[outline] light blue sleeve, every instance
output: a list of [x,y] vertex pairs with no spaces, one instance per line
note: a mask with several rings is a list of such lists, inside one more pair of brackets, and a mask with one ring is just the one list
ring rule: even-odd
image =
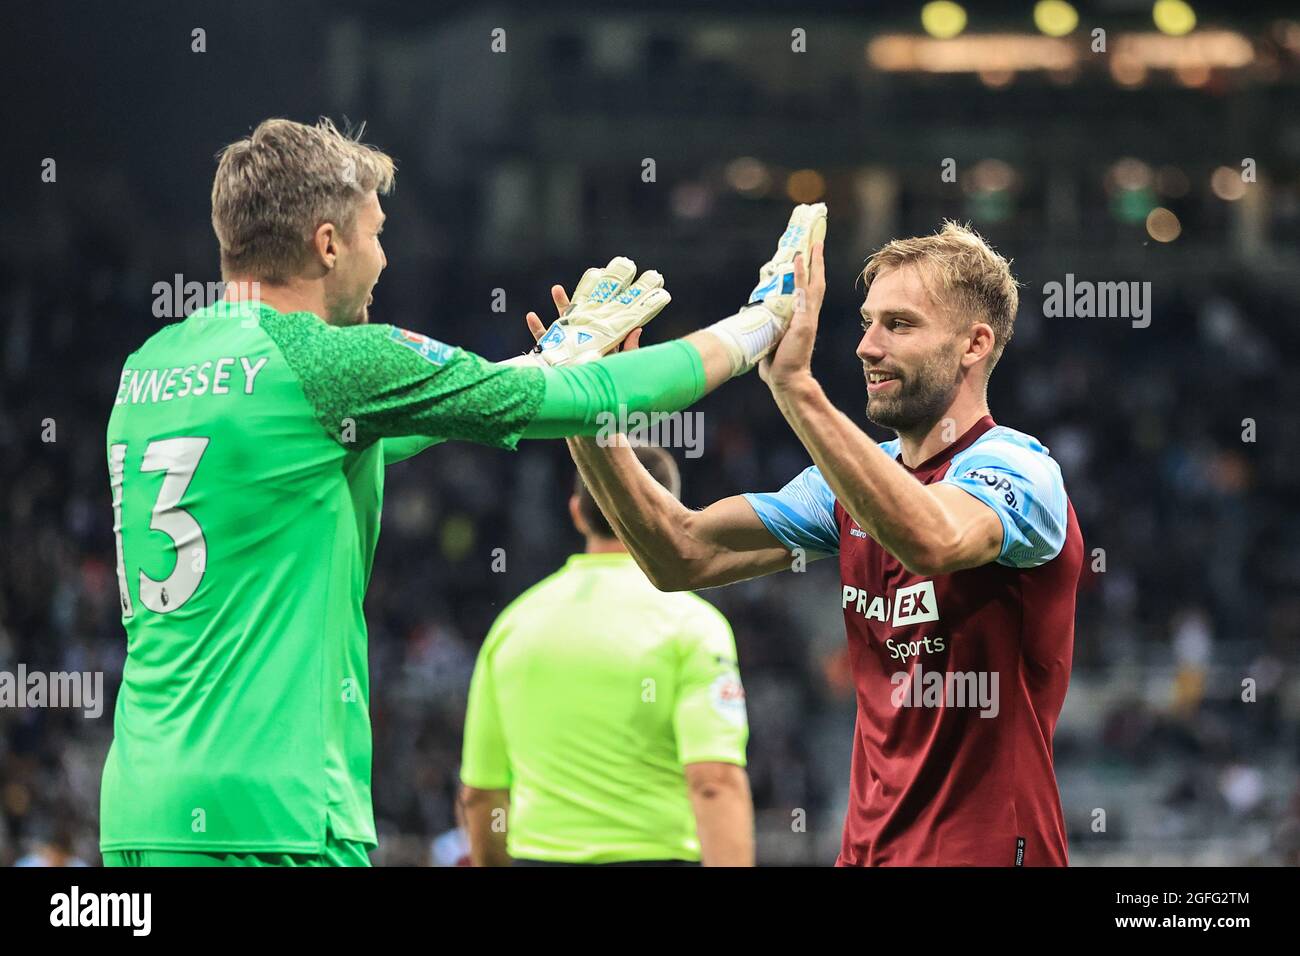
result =
[[831,556],[839,552],[839,531],[834,512],[834,495],[816,466],[810,466],[775,493],[752,493],[744,495],[768,530],[788,549],[802,548],[812,558]]
[[956,485],[993,508],[1003,525],[1003,543],[997,563],[1012,567],[1029,568],[1044,564],[1059,555],[1065,540],[1068,518],[1068,502],[1059,466],[1035,439],[1016,434],[978,442],[955,457],[942,483]]

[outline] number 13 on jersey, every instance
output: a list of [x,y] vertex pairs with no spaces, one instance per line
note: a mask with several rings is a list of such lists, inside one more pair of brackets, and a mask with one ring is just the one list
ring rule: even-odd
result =
[[[182,507],[182,502],[209,442],[206,437],[178,437],[149,442],[139,469],[141,473],[164,472],[162,484],[152,509],[149,528],[168,537],[174,557],[174,568],[164,580],[156,580],[140,570],[138,583],[139,601],[149,610],[162,614],[177,610],[191,598],[201,582],[206,568],[207,544],[202,528],[192,515]],[[123,497],[127,443],[115,443],[110,446],[109,462],[113,509],[118,582],[123,617],[133,617],[134,609],[127,577],[123,540]]]

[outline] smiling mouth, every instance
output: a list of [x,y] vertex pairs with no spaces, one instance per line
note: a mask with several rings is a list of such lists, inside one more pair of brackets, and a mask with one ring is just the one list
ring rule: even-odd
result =
[[867,383],[867,388],[869,393],[883,390],[892,386],[893,383],[900,381],[898,377],[892,373],[872,371],[867,373],[866,377]]

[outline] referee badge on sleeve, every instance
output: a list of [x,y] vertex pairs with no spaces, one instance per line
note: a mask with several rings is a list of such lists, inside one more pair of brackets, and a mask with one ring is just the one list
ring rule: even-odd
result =
[[744,689],[738,675],[733,673],[719,675],[710,685],[710,698],[713,709],[719,716],[732,723],[738,725],[745,722],[747,716]]

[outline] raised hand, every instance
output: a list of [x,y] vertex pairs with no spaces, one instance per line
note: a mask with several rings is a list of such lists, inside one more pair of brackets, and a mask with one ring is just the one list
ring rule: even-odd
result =
[[[535,342],[540,340],[546,332],[546,326],[538,314],[534,311],[529,311],[525,317],[526,324]],[[570,299],[562,285],[557,284],[551,287],[551,295],[557,309],[557,316],[562,316],[570,303]],[[637,328],[630,332],[614,351],[630,351],[638,348],[642,334],[643,328]]]
[[532,356],[542,363],[553,366],[579,364],[639,342],[639,331],[671,301],[660,274],[652,270],[642,274],[635,282],[631,281],[636,272],[635,262],[624,257],[615,257],[605,269],[589,268],[576,287],[571,301],[561,285],[552,287],[552,296],[560,317],[543,331],[541,319],[532,311],[525,319],[537,343]]
[[803,254],[796,256],[794,262],[794,276],[793,311],[789,325],[774,350],[759,363],[759,375],[774,390],[785,388],[802,375],[811,376],[811,361],[825,289],[824,242],[813,243],[810,270],[802,268]]
[[827,211],[824,203],[811,205],[802,204],[796,207],[771,259],[761,267],[758,283],[752,292],[746,305],[737,313],[707,328],[720,340],[729,358],[733,377],[747,371],[770,353],[786,331],[796,311],[798,281],[808,282],[806,265],[810,260],[813,246],[821,243],[825,236]]

